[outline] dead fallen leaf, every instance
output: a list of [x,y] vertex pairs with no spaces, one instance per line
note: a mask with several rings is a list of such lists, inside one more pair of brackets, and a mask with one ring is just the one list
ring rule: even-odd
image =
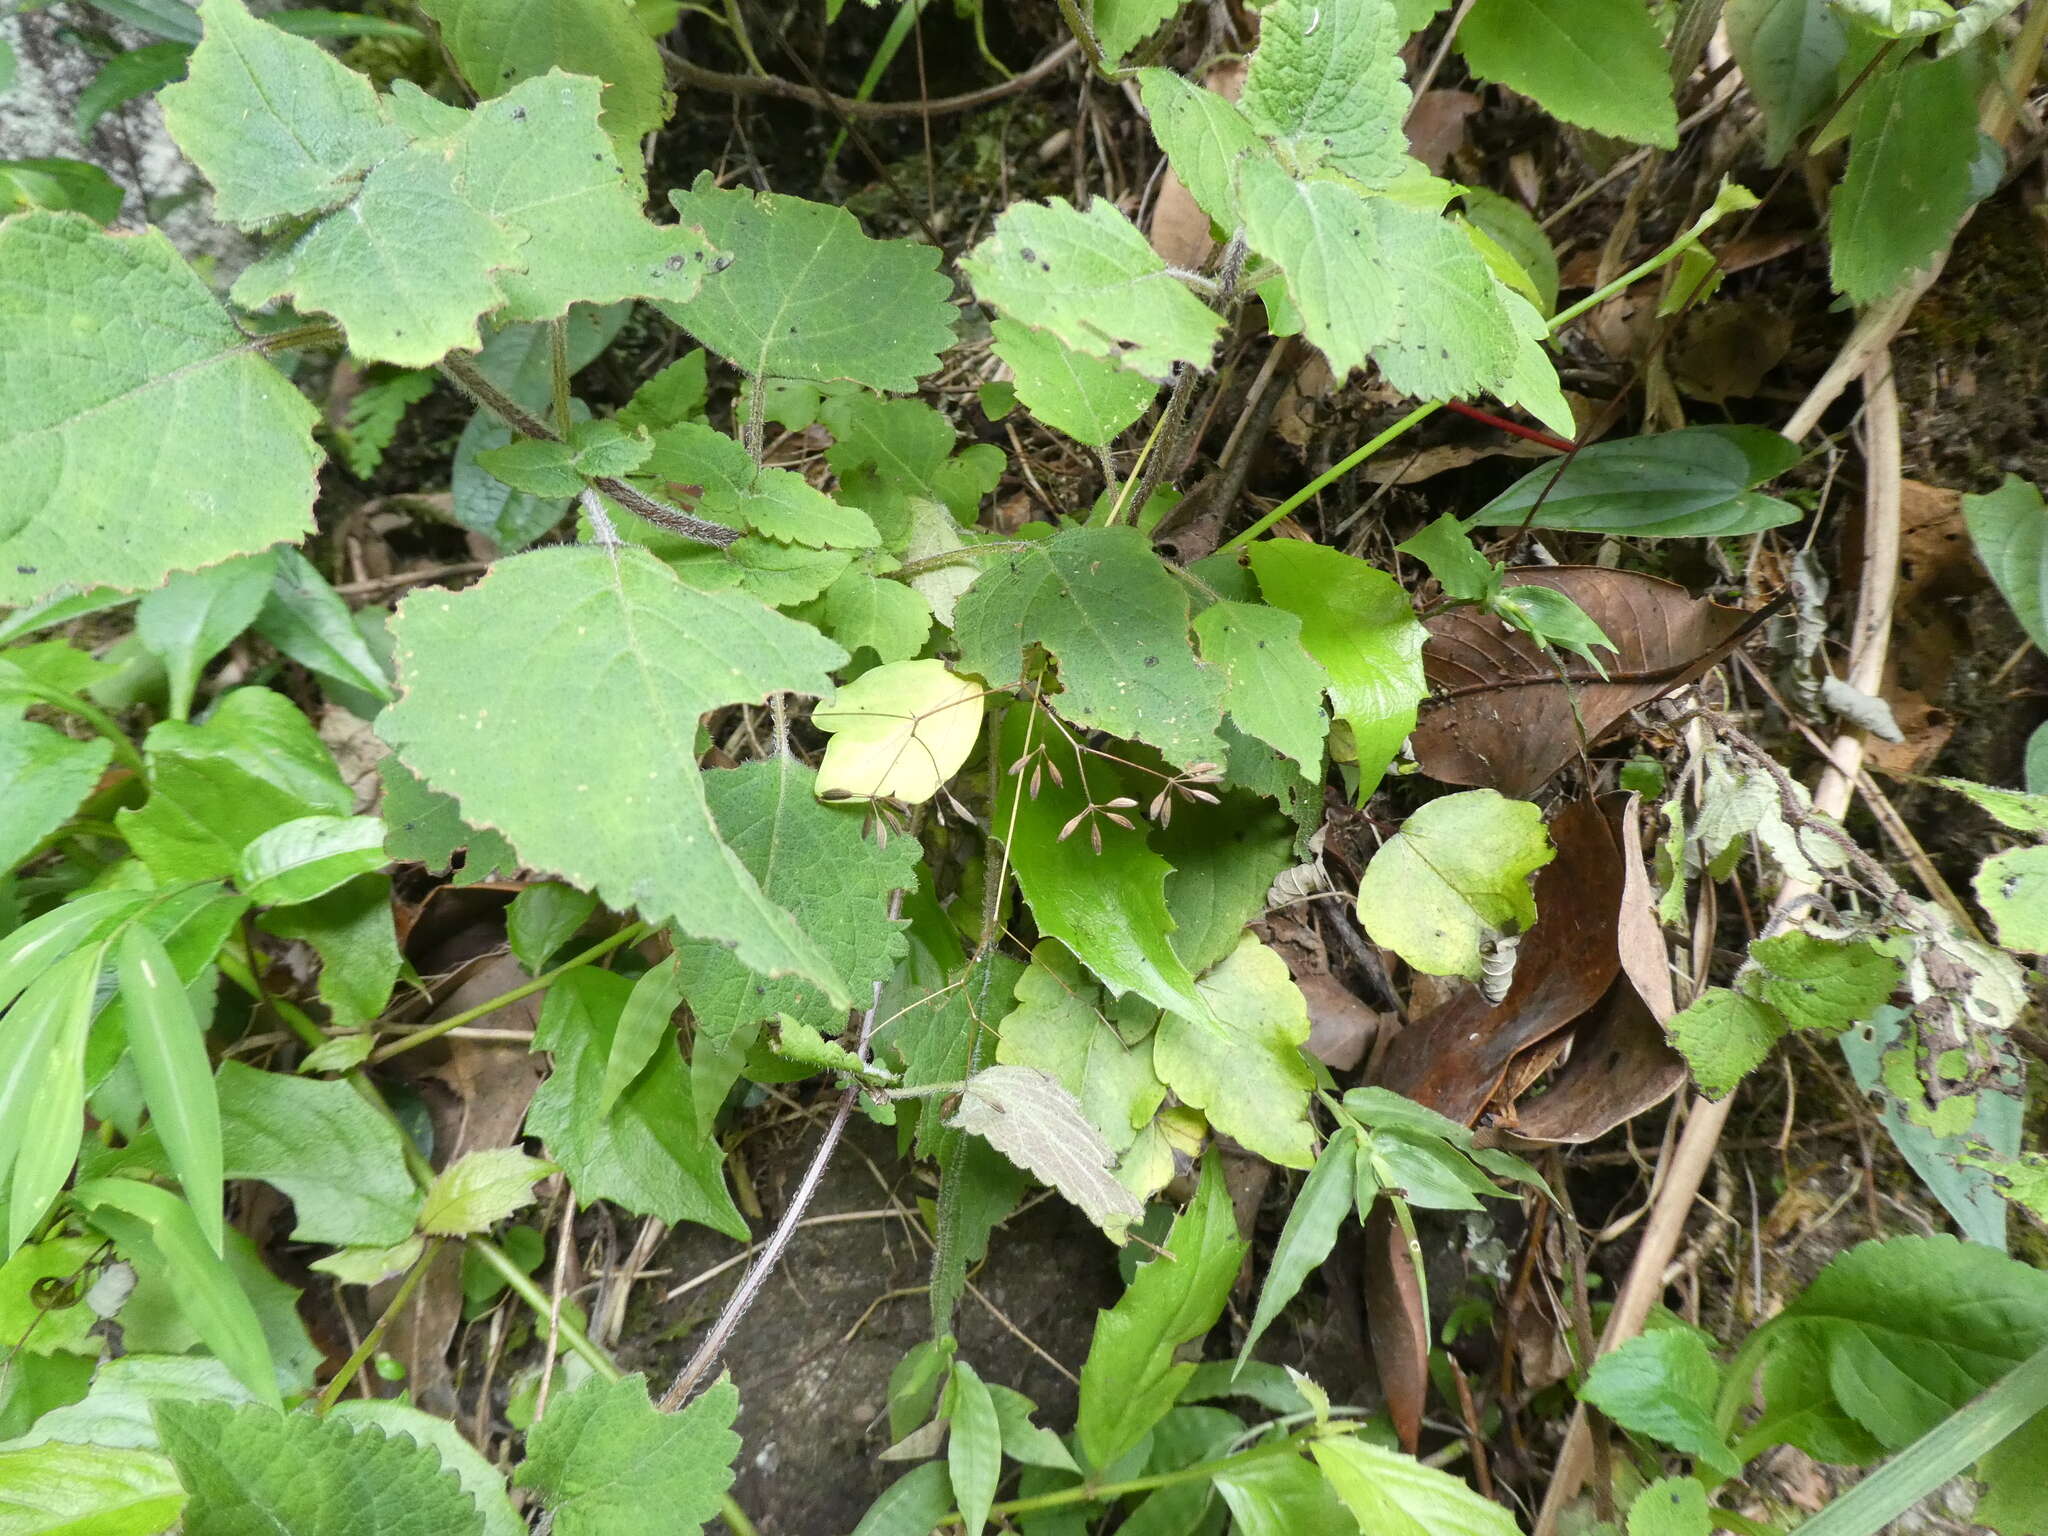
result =
[[1431,638],[1424,651],[1425,671],[1437,694],[1425,702],[1411,745],[1424,772],[1445,783],[1491,787],[1510,797],[1525,798],[1578,753],[1580,744],[1568,679],[1589,748],[1632,709],[1702,675],[1720,660],[1743,633],[1749,613],[1693,597],[1681,586],[1655,577],[1607,568],[1563,566],[1512,571],[1508,583],[1546,586],[1574,599],[1615,644],[1619,654],[1600,652],[1611,681],[1603,681],[1577,657],[1554,660],[1525,635],[1474,609],[1454,609],[1430,621]]
[[1581,1144],[1594,1140],[1666,1099],[1687,1081],[1684,1061],[1669,1044],[1648,1007],[1626,978],[1617,981],[1600,1004],[1574,1027],[1569,1057],[1541,1093],[1517,1099],[1499,1127],[1521,1142]]
[[1646,1005],[1654,1023],[1661,1026],[1678,1011],[1670,969],[1667,941],[1656,911],[1656,897],[1642,851],[1640,795],[1629,794],[1619,816],[1623,882],[1617,926],[1618,957],[1623,974]]
[[1311,1028],[1305,1047],[1309,1054],[1334,1071],[1349,1071],[1358,1065],[1382,1025],[1381,1015],[1363,1002],[1333,976],[1323,974],[1296,975],[1295,981],[1306,1002]]
[[1971,542],[1960,511],[1961,492],[1912,480],[1901,481],[1899,582],[1896,605],[1903,610],[1930,596],[1963,595],[1977,588],[1980,582],[1973,563]]
[[1790,315],[1762,298],[1716,300],[1688,314],[1669,352],[1669,365],[1674,384],[1690,398],[1717,404],[1731,398],[1748,398],[1758,393],[1765,378],[1786,356],[1795,333]]
[[1377,1372],[1388,1411],[1403,1446],[1412,1453],[1417,1446],[1428,1382],[1427,1363],[1430,1335],[1422,1298],[1405,1239],[1385,1201],[1378,1202],[1365,1224],[1363,1284],[1367,1325]]
[[1433,89],[1424,92],[1414,100],[1405,124],[1411,154],[1425,165],[1432,175],[1440,174],[1450,157],[1464,142],[1466,120],[1481,107],[1483,101],[1476,93],[1450,89]]

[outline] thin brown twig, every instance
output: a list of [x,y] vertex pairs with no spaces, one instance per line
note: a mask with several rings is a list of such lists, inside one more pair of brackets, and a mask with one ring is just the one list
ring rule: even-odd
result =
[[949,97],[903,102],[877,102],[839,95],[780,77],[731,74],[707,69],[663,49],[663,60],[673,84],[743,96],[770,96],[834,110],[848,117],[875,119],[950,114],[982,107],[1027,90],[1049,78],[1080,52],[1080,44],[1071,38],[1024,71],[994,85]]

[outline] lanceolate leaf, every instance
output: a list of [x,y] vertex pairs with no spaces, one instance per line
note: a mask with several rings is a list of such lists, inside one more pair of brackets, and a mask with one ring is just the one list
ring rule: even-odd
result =
[[173,569],[204,565],[309,533],[319,454],[309,433],[317,412],[281,374],[258,354],[160,233],[110,236],[77,215],[31,212],[0,222],[0,332],[7,334],[8,363],[0,377],[0,579],[0,606],[24,604],[65,586],[102,584],[128,591],[153,586]]
[[163,588],[147,593],[136,608],[136,631],[143,645],[163,662],[169,677],[171,717],[180,720],[188,719],[198,677],[207,663],[253,622],[269,596],[276,563],[274,554],[263,552],[197,571],[175,574]]
[[1142,1204],[1111,1176],[1115,1152],[1083,1112],[1080,1102],[1050,1074],[1031,1066],[999,1065],[982,1069],[965,1081],[957,1108],[947,1124],[983,1137],[1006,1157],[1056,1189],[1094,1223],[1115,1235],[1143,1214]]
[[129,1053],[141,1080],[144,1102],[202,1231],[216,1254],[222,1252],[222,1140],[219,1111],[202,1023],[194,1013],[173,962],[156,936],[138,921],[124,929],[116,950],[121,991],[128,1008],[127,1030]]
[[1333,1249],[1344,1217],[1355,1209],[1357,1188],[1355,1178],[1356,1132],[1345,1125],[1324,1145],[1291,1205],[1262,1286],[1254,1318],[1239,1353],[1240,1363],[1249,1358],[1254,1345],[1297,1293],[1308,1274],[1319,1267]]
[[998,216],[994,232],[960,261],[979,298],[1013,319],[1048,332],[1073,349],[1112,362],[1160,382],[1169,378],[1175,364],[1208,365],[1222,321],[1175,278],[1130,221],[1108,202],[1097,198],[1080,211],[1057,197],[1046,204],[1017,203]]
[[829,381],[852,380],[880,390],[908,392],[932,369],[953,335],[948,281],[936,271],[937,252],[927,245],[869,239],[846,210],[791,197],[715,188],[707,171],[690,190],[670,194],[680,217],[733,257],[691,301],[663,304],[664,312],[709,348],[751,375]]
[[1798,519],[1798,508],[1772,497],[1744,495],[1749,489],[1791,465],[1797,454],[1779,435],[1758,429],[1705,427],[1589,445],[1567,459],[1535,469],[1482,508],[1472,521],[1483,525],[1537,527],[1644,537],[1713,536],[1754,532]]
[[[784,690],[823,694],[845,654],[811,630],[732,593],[692,591],[644,550],[584,548],[535,552],[498,562],[480,584],[456,595],[432,590],[407,599],[394,623],[403,694],[380,719],[380,731],[431,785],[457,796],[467,821],[504,831],[527,863],[559,873],[617,908],[636,907],[651,921],[674,921],[686,934],[731,943],[742,962],[767,975],[804,974],[841,1007],[852,1000],[827,959],[762,892],[737,856],[718,838],[695,764],[697,720],[707,709]],[[541,740],[565,744],[567,753],[535,751]]]
[[1814,0],[1731,0],[1725,13],[1729,45],[1753,99],[1764,116],[1766,128],[1765,156],[1769,163],[1781,162],[1799,133],[1818,116],[1837,91],[1836,70],[1847,51],[1847,30],[1837,8]]
[[37,978],[13,1009],[0,1019],[0,1039],[6,1046],[4,1066],[0,1066],[0,1172],[11,1170],[5,1254],[10,1257],[36,1227],[69,1174],[77,1154],[85,1107],[84,1052],[104,946],[92,945],[76,951]]
[[1354,0],[1336,7],[1317,6],[1310,0],[1280,0],[1261,12],[1259,42],[1248,69],[1242,98],[1244,116],[1259,130],[1277,141],[1302,165],[1325,163],[1371,186],[1390,182],[1412,166],[1402,125],[1410,103],[1398,50],[1402,41],[1393,0]]
[[955,630],[964,668],[1001,687],[1019,680],[1027,646],[1040,643],[1059,661],[1061,690],[1056,705],[1065,719],[1150,743],[1180,765],[1222,761],[1223,749],[1214,732],[1221,716],[1225,681],[1221,671],[1197,661],[1188,636],[1188,591],[1165,568],[1142,533],[1126,528],[1073,528],[1029,548],[993,560],[956,608]]
[[1677,124],[1668,62],[1644,0],[1477,0],[1458,33],[1459,46],[1474,74],[1530,96],[1559,119],[1602,133],[1668,149],[1677,144]]
[[1482,1497],[1459,1479],[1393,1450],[1370,1443],[1355,1435],[1313,1441],[1310,1452],[1362,1530],[1381,1536],[1517,1536],[1520,1528],[1506,1507]]

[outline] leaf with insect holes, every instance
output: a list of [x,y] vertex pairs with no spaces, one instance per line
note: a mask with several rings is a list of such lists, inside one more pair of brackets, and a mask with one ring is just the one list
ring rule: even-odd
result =
[[6,334],[9,363],[0,380],[0,608],[26,604],[68,585],[103,585],[127,591],[156,586],[172,570],[206,566],[309,533],[319,454],[310,433],[318,412],[282,374],[254,350],[205,285],[157,231],[114,237],[77,215],[30,211],[0,222],[0,333]]
[[1060,1192],[1092,1222],[1120,1241],[1121,1229],[1144,1214],[1142,1204],[1112,1177],[1116,1154],[1084,1113],[1078,1101],[1051,1074],[1029,1066],[995,1065],[972,1075],[962,1087],[959,1104],[946,1124],[981,1136],[1012,1161]]
[[1008,317],[1047,332],[1076,351],[1117,364],[1158,382],[1168,380],[1177,364],[1208,366],[1222,321],[1188,290],[1123,214],[1105,199],[1095,199],[1081,210],[1056,197],[1046,203],[1016,203],[996,219],[994,231],[959,262],[981,300]]
[[979,739],[985,688],[952,672],[942,661],[928,660],[895,661],[869,671],[813,708],[812,723],[830,736],[817,778],[816,795],[825,800],[869,800],[887,798],[918,805],[927,801],[959,770]]
[[[637,907],[652,922],[673,921],[692,937],[731,943],[739,960],[765,975],[801,974],[842,1006],[852,1001],[828,960],[765,895],[713,823],[696,763],[698,719],[706,710],[783,690],[823,695],[845,653],[814,631],[732,592],[692,591],[649,552],[630,547],[548,549],[499,560],[478,585],[456,594],[430,589],[407,598],[392,625],[404,692],[379,720],[380,733],[429,784],[458,798],[465,819],[504,830],[527,864],[558,873],[617,908]],[[538,738],[567,745],[568,756],[532,751]]]
[[1375,349],[1392,341],[1402,322],[1403,299],[1380,250],[1380,224],[1374,201],[1350,181],[1328,177],[1297,178],[1272,159],[1247,157],[1238,167],[1237,198],[1251,247],[1283,268],[1289,298],[1302,319],[1302,333],[1323,353],[1338,380],[1364,365]]
[[1347,0],[1341,5],[1320,4],[1315,0],[1276,0],[1260,13],[1259,44],[1247,69],[1242,98],[1243,115],[1302,167],[1325,164],[1369,186],[1383,185],[1415,168],[1402,127],[1410,102],[1399,51],[1402,40],[1393,0]]
[[1373,857],[1361,879],[1357,903],[1359,918],[1375,942],[1392,949],[1417,970],[1478,980],[1482,973],[1482,942],[1488,934],[1521,934],[1536,923],[1537,911],[1527,878],[1555,856],[1539,807],[1482,789],[1444,796],[1419,808]]
[[1669,64],[1655,24],[1642,0],[1476,0],[1457,33],[1459,47],[1474,75],[1531,97],[1554,117],[1595,132],[1668,149],[1677,145],[1677,122]]
[[859,382],[881,391],[910,392],[951,342],[954,311],[948,300],[951,282],[936,271],[938,254],[932,247],[903,240],[871,240],[845,209],[771,193],[718,188],[704,171],[690,189],[670,193],[679,216],[733,256],[688,302],[660,304],[665,314],[710,349],[752,376]]
[[1104,447],[1143,414],[1158,393],[1158,386],[1145,376],[1070,348],[1051,334],[1008,319],[997,319],[992,326],[993,350],[1012,372],[1018,397],[1034,417],[1084,444]]
[[1225,679],[1221,670],[1198,662],[1188,638],[1188,589],[1167,570],[1146,537],[1135,528],[1073,528],[993,560],[956,608],[955,631],[964,668],[1002,687],[1020,679],[1028,646],[1038,642],[1053,654],[1060,666],[1059,712],[1072,722],[1151,743],[1182,768],[1222,760],[1225,751],[1215,732],[1222,713]]
[[1401,392],[1426,401],[1499,388],[1514,374],[1517,350],[1516,326],[1505,301],[1511,294],[1494,278],[1464,232],[1440,215],[1387,197],[1371,201],[1382,264],[1400,298],[1400,320],[1392,338],[1375,347],[1373,357],[1390,383]]

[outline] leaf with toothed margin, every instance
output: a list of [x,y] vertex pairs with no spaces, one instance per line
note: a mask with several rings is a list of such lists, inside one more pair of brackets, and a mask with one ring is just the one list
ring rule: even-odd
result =
[[715,826],[696,763],[698,721],[707,710],[780,692],[826,693],[846,653],[815,631],[732,591],[692,590],[648,551],[624,547],[549,549],[500,560],[479,584],[459,593],[428,589],[405,600],[393,623],[403,694],[379,719],[379,730],[416,774],[459,801],[465,821],[502,831],[525,861],[658,923],[673,922],[691,936],[730,944],[741,962],[762,974],[807,976],[842,1008],[850,995],[827,957],[763,891]]
[[1388,183],[1413,166],[1402,126],[1410,105],[1399,52],[1402,37],[1393,0],[1347,0],[1336,6],[1310,0],[1276,0],[1260,13],[1260,42],[1248,66],[1242,97],[1243,116],[1304,166],[1326,164],[1370,186]]

